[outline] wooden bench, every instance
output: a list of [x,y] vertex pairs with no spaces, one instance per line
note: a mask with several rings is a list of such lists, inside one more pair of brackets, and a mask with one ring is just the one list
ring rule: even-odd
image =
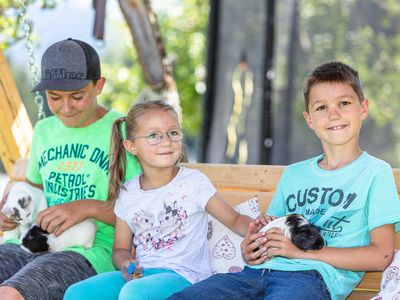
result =
[[[195,168],[200,170],[208,176],[224,199],[234,206],[257,195],[261,211],[265,212],[271,200],[283,171],[284,166],[264,165],[241,165],[219,164],[201,164],[190,163],[185,165],[190,168]],[[367,272],[365,276],[356,289],[347,299],[369,299],[377,294],[380,286],[381,272]],[[8,189],[12,181],[19,181],[24,180],[28,162],[27,160],[19,160],[14,166],[11,176],[11,181],[6,190]],[[400,169],[393,169],[393,171],[398,191],[400,191]],[[396,234],[396,240],[395,245],[396,249],[400,249],[400,234]]]

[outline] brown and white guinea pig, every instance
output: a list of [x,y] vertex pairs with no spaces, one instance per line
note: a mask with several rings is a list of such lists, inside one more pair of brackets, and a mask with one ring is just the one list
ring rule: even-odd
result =
[[265,232],[273,228],[277,228],[281,229],[284,235],[292,241],[295,246],[302,250],[317,250],[321,249],[324,245],[324,241],[320,233],[320,229],[316,226],[310,223],[303,215],[299,214],[291,214],[286,216],[278,218],[270,222],[259,231],[261,232]]
[[60,235],[58,237],[44,230],[35,224],[21,237],[21,247],[26,250],[32,253],[51,252],[60,251],[70,247],[81,246],[87,249],[88,248],[92,247],[94,240],[97,228],[95,221],[92,219],[88,219],[75,225],[66,230]]

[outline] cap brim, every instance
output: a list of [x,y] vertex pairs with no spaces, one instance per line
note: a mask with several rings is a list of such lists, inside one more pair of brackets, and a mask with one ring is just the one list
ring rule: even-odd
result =
[[43,80],[36,85],[31,91],[32,93],[37,91],[52,90],[61,90],[66,91],[79,90],[81,89],[91,82],[93,80],[79,80],[66,79],[62,80]]

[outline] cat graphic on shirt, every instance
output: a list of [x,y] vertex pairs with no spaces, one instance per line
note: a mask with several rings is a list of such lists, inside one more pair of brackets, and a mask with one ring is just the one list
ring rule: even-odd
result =
[[155,217],[150,211],[140,210],[140,212],[136,212],[131,220],[132,224],[136,227],[136,232],[142,232],[135,237],[138,244],[142,245],[145,250],[149,250],[152,246],[153,240],[153,236],[152,232],[153,232],[157,222]]
[[169,205],[165,203],[162,211],[158,214],[157,218],[149,211],[140,210],[140,212],[135,213],[132,219],[132,223],[137,228],[136,232],[140,232],[135,238],[137,243],[141,245],[144,250],[148,251],[152,249],[158,250],[163,248],[172,246],[183,234],[183,230],[182,228],[184,223],[187,218],[187,212],[177,205],[176,200],[173,204]]
[[177,200],[172,205],[168,205],[164,202],[164,211],[161,211],[158,216],[159,225],[159,229],[157,234],[159,238],[153,240],[153,244],[154,248],[158,250],[163,248],[170,247],[175,244],[178,239],[183,235],[183,230],[182,228],[184,223],[187,218],[187,212],[177,205]]

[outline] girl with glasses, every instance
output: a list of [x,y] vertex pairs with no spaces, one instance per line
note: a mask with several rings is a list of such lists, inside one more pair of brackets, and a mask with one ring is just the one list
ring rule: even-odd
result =
[[[164,299],[176,292],[211,275],[211,268],[207,242],[207,231],[208,227],[207,212],[238,234],[245,236],[251,218],[238,213],[218,195],[210,180],[200,171],[186,168],[178,164],[181,158],[183,133],[180,127],[177,114],[171,106],[162,101],[146,101],[133,106],[125,119],[121,118],[114,123],[111,144],[109,200],[115,201],[116,226],[113,253],[114,264],[121,271],[101,274],[69,287],[64,299],[136,299]],[[142,166],[142,174],[133,179],[123,183],[126,166],[126,155],[133,154]],[[126,125],[126,139],[123,138],[123,129]]]

